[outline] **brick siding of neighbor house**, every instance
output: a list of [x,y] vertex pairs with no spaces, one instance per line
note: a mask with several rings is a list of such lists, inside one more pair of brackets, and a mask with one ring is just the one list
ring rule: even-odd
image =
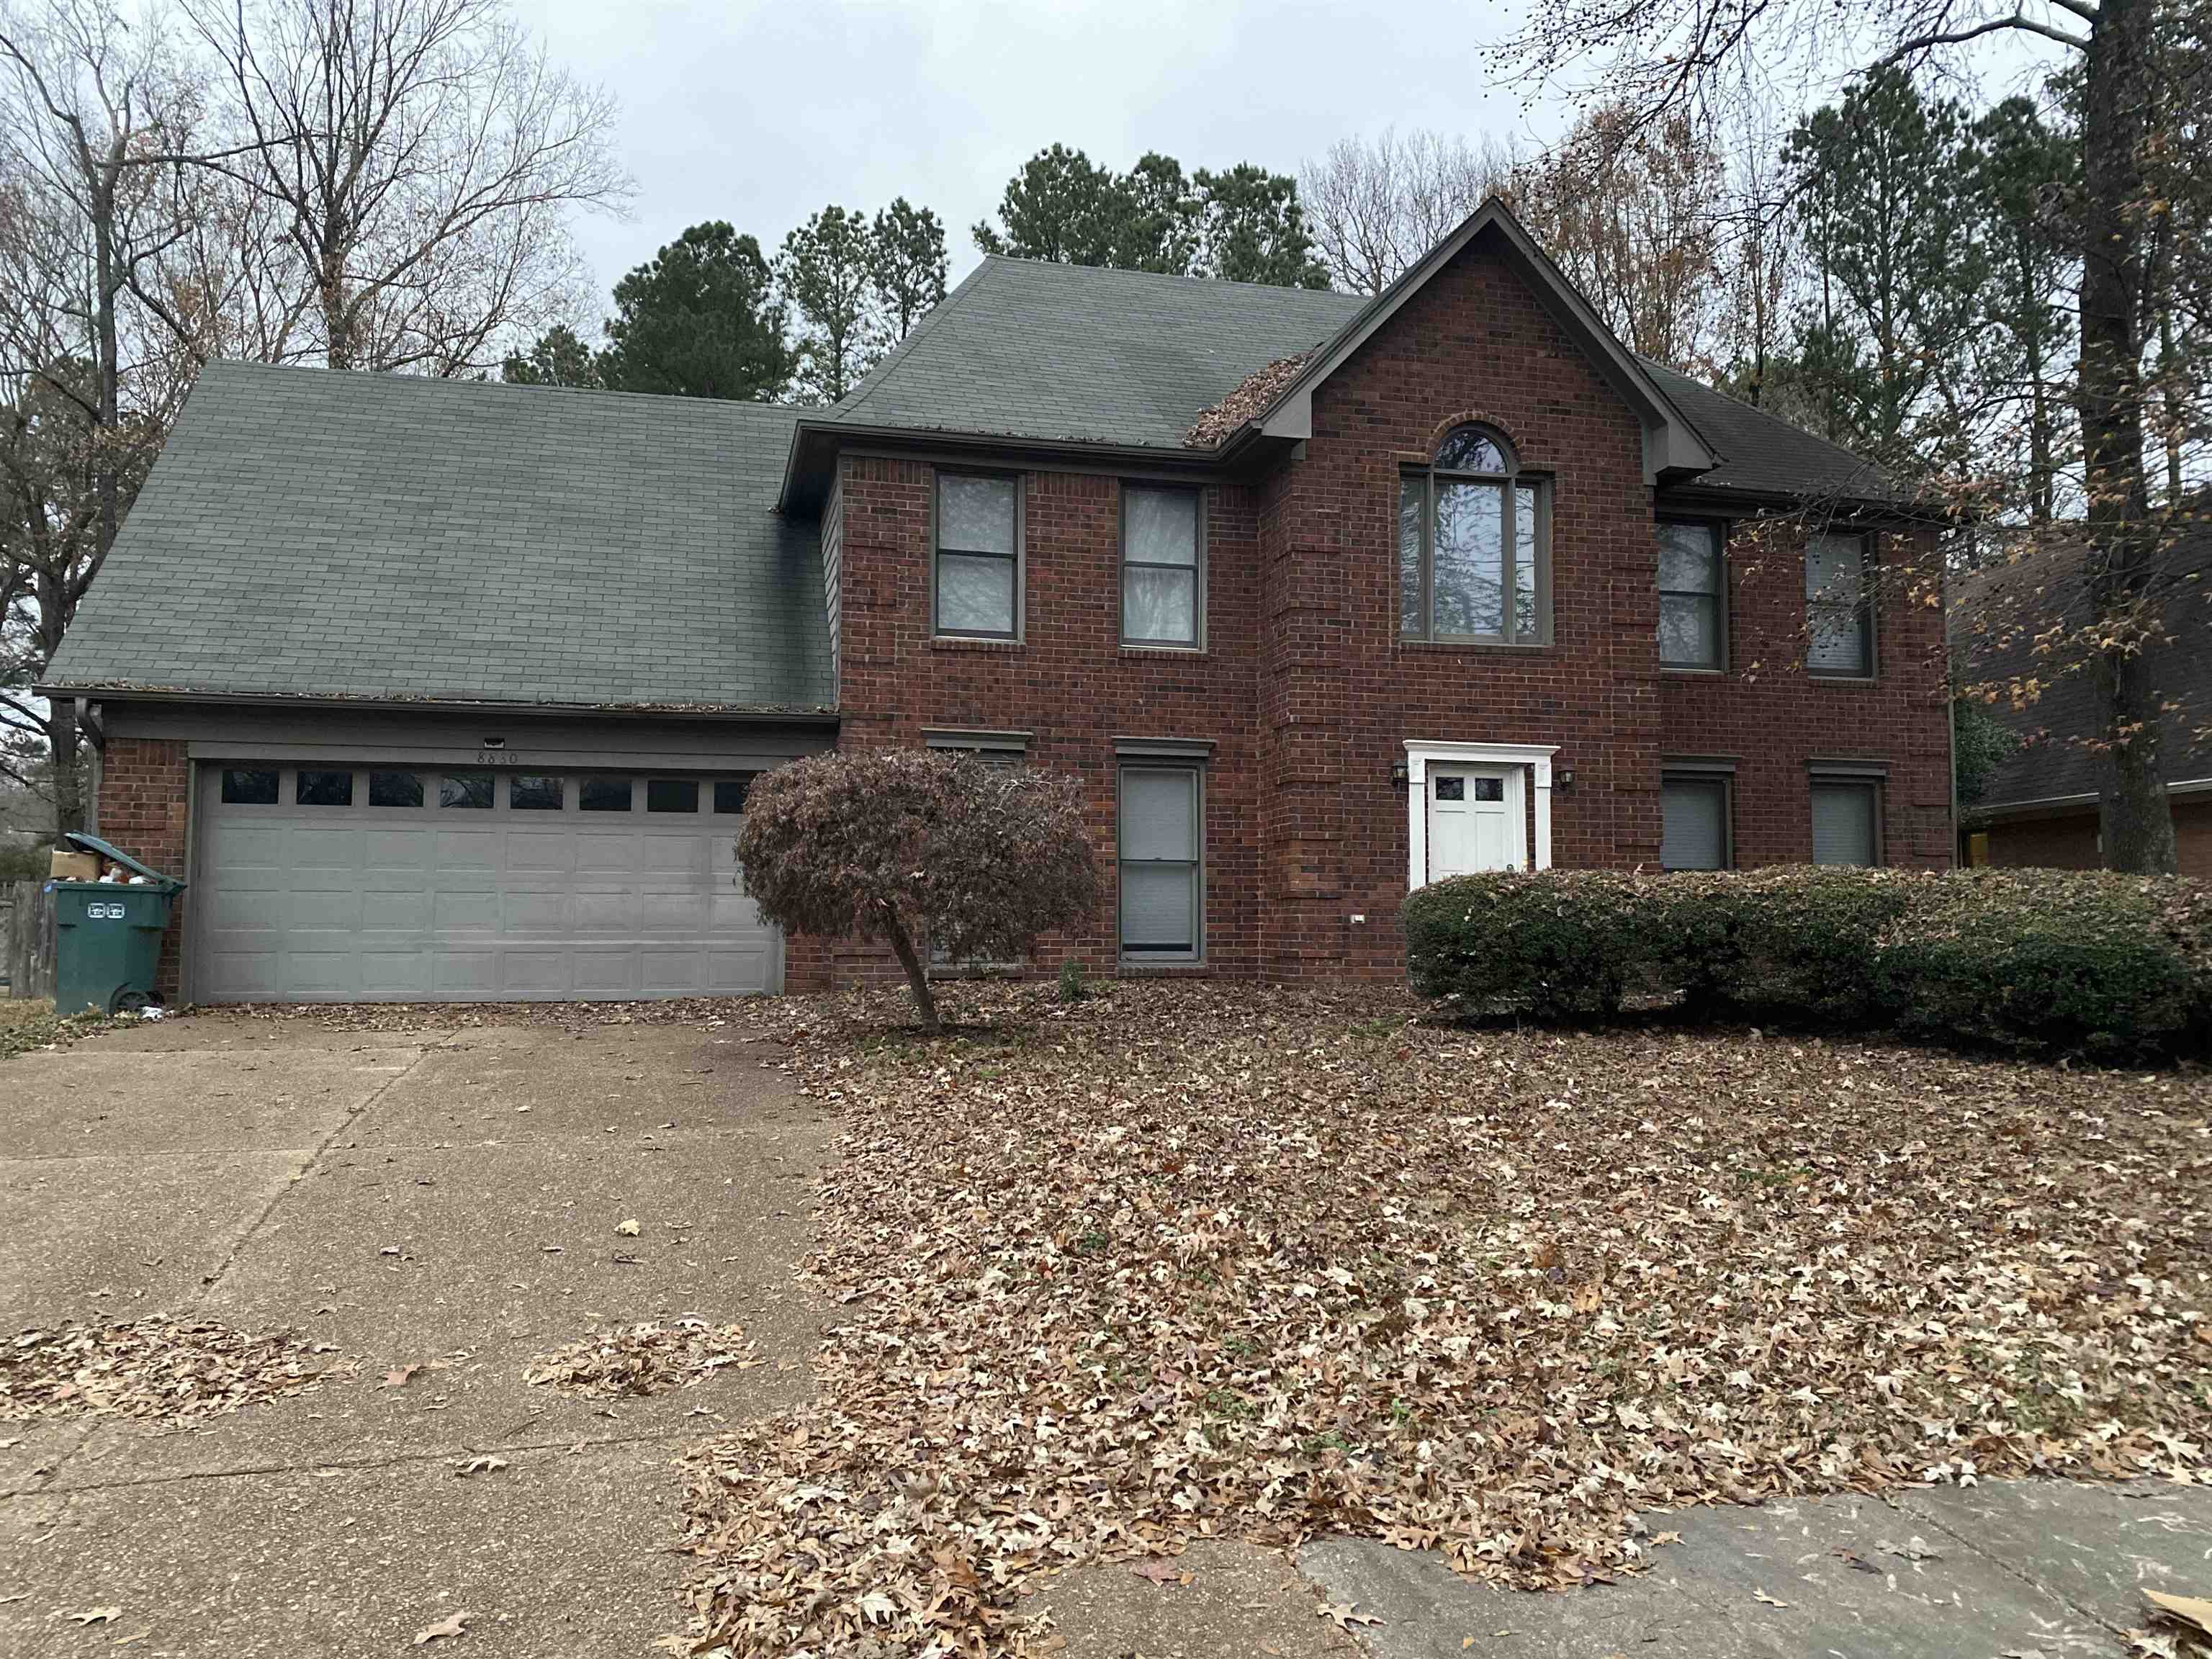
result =
[[[1032,469],[1023,475],[1024,636],[1018,643],[932,639],[931,464],[921,459],[847,454],[841,459],[840,746],[921,744],[928,730],[1027,731],[1029,763],[1081,775],[1106,890],[1096,925],[1072,939],[1044,940],[1030,965],[1045,972],[1072,954],[1097,971],[1115,970],[1116,738],[1137,736],[1212,744],[1205,790],[1205,972],[1290,978],[1401,975],[1408,787],[1392,780],[1406,740],[1553,744],[1576,782],[1553,791],[1553,862],[1562,867],[1657,865],[1663,759],[1733,757],[1735,861],[1746,865],[1810,858],[1810,763],[1845,758],[1886,766],[1884,854],[1890,864],[1947,865],[1951,851],[1941,612],[1895,580],[1880,585],[1877,678],[1869,685],[1809,681],[1804,673],[1802,542],[1732,564],[1731,668],[1717,676],[1663,675],[1657,664],[1655,511],[1636,418],[1521,280],[1495,258],[1470,247],[1437,274],[1314,394],[1312,436],[1300,454],[1256,482],[1208,488],[1204,651],[1126,649],[1119,641],[1121,473]],[[1552,643],[1541,647],[1451,646],[1402,641],[1397,616],[1397,509],[1401,466],[1425,463],[1444,431],[1468,418],[1494,425],[1516,444],[1523,469],[1552,475]],[[786,981],[793,987],[886,974],[883,953],[793,939]],[[1882,559],[1895,566],[1908,537],[1923,556],[1933,543],[1911,531],[1881,538]]]
[[[1988,863],[1993,866],[2091,869],[2101,867],[2097,810],[2094,807],[2047,817],[2005,819],[1987,826]],[[2172,803],[2179,873],[2201,878],[2212,878],[2212,803],[2197,799],[2176,799]]]
[[[112,738],[102,750],[97,810],[99,836],[147,866],[188,881],[187,843],[191,769],[185,743],[170,739]],[[156,987],[165,1000],[174,1001],[179,993],[179,965],[185,908],[191,898],[189,890],[178,899],[162,948]]]

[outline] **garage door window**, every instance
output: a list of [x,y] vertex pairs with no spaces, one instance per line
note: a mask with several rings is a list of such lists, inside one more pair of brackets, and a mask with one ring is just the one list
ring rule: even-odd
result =
[[629,812],[633,805],[633,780],[627,778],[586,777],[580,782],[580,810],[589,812]]
[[517,774],[509,779],[509,807],[516,811],[560,811],[563,805],[564,780],[558,775]]
[[368,804],[371,807],[392,808],[421,808],[424,801],[424,790],[421,775],[410,771],[376,770],[369,772]]
[[222,775],[221,797],[224,804],[244,805],[274,805],[277,803],[279,773],[273,769],[226,769]]
[[301,769],[296,774],[295,796],[296,805],[340,807],[349,806],[353,801],[354,775],[350,770]]
[[713,811],[720,815],[740,816],[744,813],[750,788],[757,774],[749,773],[730,779],[719,780],[714,785]]
[[696,813],[698,810],[699,787],[696,779],[650,779],[646,787],[647,811],[660,813]]
[[494,775],[489,772],[449,773],[440,779],[439,804],[441,808],[490,809],[494,804]]

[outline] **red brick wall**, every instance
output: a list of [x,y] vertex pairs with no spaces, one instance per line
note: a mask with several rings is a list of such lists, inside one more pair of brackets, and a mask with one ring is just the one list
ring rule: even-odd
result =
[[[1995,866],[2093,869],[2101,867],[2097,811],[2092,806],[2073,813],[2044,818],[2005,821],[1988,825],[1989,863]],[[2212,878],[2212,802],[2186,799],[2172,802],[2180,874],[2203,878]]]
[[[1288,977],[1400,974],[1407,851],[1406,787],[1391,781],[1406,739],[1555,744],[1575,786],[1553,792],[1553,861],[1564,866],[1656,864],[1662,755],[1737,756],[1737,849],[1745,864],[1809,857],[1808,757],[1850,756],[1886,763],[1888,854],[1895,863],[1948,861],[1948,729],[1941,688],[1940,610],[1885,587],[1879,619],[1880,678],[1867,688],[1808,683],[1802,672],[1802,568],[1797,546],[1739,562],[1732,672],[1692,683],[1659,672],[1653,505],[1637,420],[1516,276],[1489,255],[1470,250],[1437,276],[1315,394],[1314,434],[1301,454],[1260,481],[1209,490],[1206,650],[1200,654],[1125,650],[1118,645],[1120,478],[1102,472],[1031,471],[1024,478],[1025,635],[1018,644],[930,638],[930,465],[920,459],[848,456],[842,464],[844,585],[840,697],[845,744],[920,744],[925,727],[1031,731],[1031,762],[1083,775],[1091,789],[1091,830],[1109,889],[1095,928],[1039,950],[1040,969],[1073,952],[1098,971],[1114,969],[1115,738],[1133,735],[1211,740],[1206,833],[1207,965],[1224,973]],[[1397,622],[1396,509],[1401,465],[1425,459],[1443,430],[1474,416],[1508,434],[1526,467],[1553,474],[1553,643],[1541,648],[1451,647],[1401,641]],[[793,940],[789,978],[880,974],[884,957]]]
[[[167,739],[112,738],[102,750],[98,799],[98,836],[156,870],[188,881],[187,844],[191,770],[185,742]],[[190,891],[179,896],[164,945],[157,985],[165,1000],[174,1000],[179,989],[179,955]]]
[[1885,861],[1899,866],[1947,867],[1954,859],[1950,814],[1950,762],[1942,608],[1926,602],[1937,556],[1932,530],[1880,534],[1875,539],[1875,676],[1870,683],[1821,679],[1805,672],[1804,527],[1790,520],[1736,526],[1728,546],[1729,671],[1723,674],[1660,674],[1660,726],[1665,756],[1726,756],[1736,759],[1733,832],[1739,866],[1807,861],[1811,858],[1810,763],[1824,758],[1881,761],[1888,769],[1883,789]]

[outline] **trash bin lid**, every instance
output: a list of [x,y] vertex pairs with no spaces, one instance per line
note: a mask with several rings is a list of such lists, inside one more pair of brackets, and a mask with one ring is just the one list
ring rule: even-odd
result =
[[108,842],[83,832],[66,832],[64,838],[79,848],[124,866],[129,870],[174,888],[181,888],[185,884],[140,862]]

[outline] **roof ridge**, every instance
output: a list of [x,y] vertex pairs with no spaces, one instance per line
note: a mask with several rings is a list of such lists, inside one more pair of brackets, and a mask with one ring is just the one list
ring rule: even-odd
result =
[[992,264],[1067,271],[1106,272],[1128,277],[1159,282],[1201,285],[1218,289],[1247,289],[1287,294],[1323,295],[1340,299],[1363,299],[1366,297],[1331,288],[1318,288],[1217,277],[1190,273],[1152,271],[1116,265],[1094,264],[1080,261],[1042,258],[987,252],[978,270]]
[[278,375],[324,376],[368,384],[426,386],[515,394],[549,394],[589,398],[633,400],[662,405],[672,404],[721,410],[739,409],[801,416],[813,411],[814,406],[756,399],[717,398],[675,393],[644,392],[618,388],[569,386],[497,380],[482,376],[436,375],[401,370],[336,369],[317,363],[271,363],[247,358],[217,357],[203,363],[200,373],[240,370]]

